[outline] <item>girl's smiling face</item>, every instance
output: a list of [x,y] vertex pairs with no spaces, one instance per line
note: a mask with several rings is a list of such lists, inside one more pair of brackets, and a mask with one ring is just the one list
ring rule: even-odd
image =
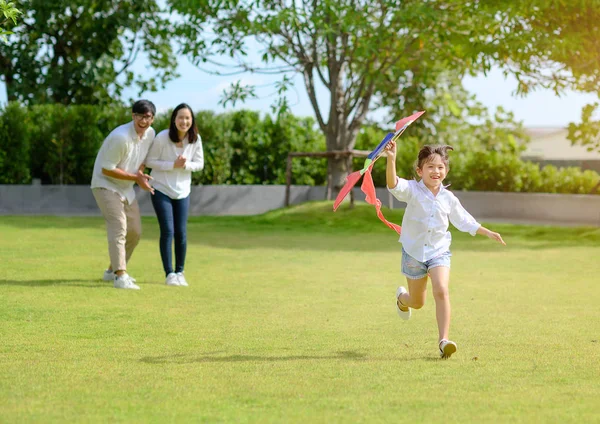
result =
[[432,154],[422,166],[421,168],[417,167],[416,172],[428,188],[438,190],[447,174],[448,170],[442,158],[439,154]]

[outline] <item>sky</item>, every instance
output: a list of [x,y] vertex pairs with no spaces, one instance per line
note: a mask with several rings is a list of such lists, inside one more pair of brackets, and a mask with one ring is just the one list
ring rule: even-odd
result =
[[[469,77],[464,80],[465,88],[477,96],[478,100],[493,111],[499,105],[514,113],[516,120],[521,121],[527,127],[565,127],[571,122],[581,122],[581,107],[599,100],[597,95],[569,92],[559,97],[549,90],[532,92],[525,97],[517,97],[514,93],[518,83],[512,78],[504,78],[500,70],[494,69],[487,76]],[[260,86],[268,86],[278,78],[266,75],[218,76],[210,75],[196,68],[184,56],[179,61],[179,78],[168,83],[164,89],[154,93],[148,93],[142,96],[154,102],[159,112],[170,109],[182,102],[188,103],[194,110],[213,110],[218,113],[231,109],[219,105],[219,100],[223,91],[233,81],[240,79],[246,83],[250,83]],[[302,78],[294,78],[295,88],[288,96],[292,112],[298,116],[313,116],[313,111],[305,91]],[[256,91],[262,98],[250,101],[235,107],[270,112],[270,106],[274,99],[268,95],[274,90],[266,87]],[[0,81],[0,104],[6,104],[6,86]],[[129,97],[137,97],[137,93],[129,89],[125,94]],[[144,64],[140,62],[135,64],[136,69],[143,69]],[[321,97],[325,99],[325,92],[321,92]],[[370,117],[377,118],[376,114]]]

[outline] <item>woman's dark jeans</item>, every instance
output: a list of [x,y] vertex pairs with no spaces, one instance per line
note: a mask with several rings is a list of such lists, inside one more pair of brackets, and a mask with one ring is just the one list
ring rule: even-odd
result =
[[[157,216],[160,228],[160,252],[164,270],[166,275],[172,272],[183,272],[184,268],[187,246],[187,224],[189,205],[189,194],[186,198],[180,199],[172,199],[156,189],[154,195],[151,196],[153,206]],[[175,257],[176,263],[174,271],[172,265],[172,248],[173,238],[175,242]]]

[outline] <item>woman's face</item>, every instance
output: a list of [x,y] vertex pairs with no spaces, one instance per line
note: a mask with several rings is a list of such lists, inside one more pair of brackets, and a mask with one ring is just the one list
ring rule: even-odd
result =
[[177,129],[179,133],[183,134],[187,132],[191,127],[192,123],[192,115],[190,110],[186,108],[181,108],[177,113],[175,120],[175,124]]

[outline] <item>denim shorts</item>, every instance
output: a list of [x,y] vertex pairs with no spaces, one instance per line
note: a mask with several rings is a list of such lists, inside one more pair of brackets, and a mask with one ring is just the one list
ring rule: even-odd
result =
[[420,279],[427,276],[430,269],[442,266],[450,268],[451,261],[450,257],[452,256],[451,252],[447,251],[436,257],[424,262],[420,262],[411,256],[402,248],[402,264],[401,266],[403,275],[410,279]]

